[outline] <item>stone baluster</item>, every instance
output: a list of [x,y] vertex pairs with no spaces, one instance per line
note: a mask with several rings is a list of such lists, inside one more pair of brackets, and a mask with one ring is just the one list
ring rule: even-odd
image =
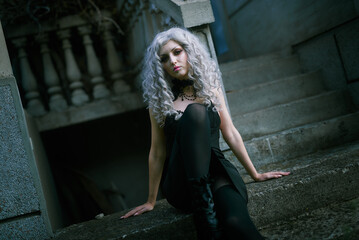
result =
[[18,53],[20,65],[22,87],[25,92],[25,97],[27,104],[26,108],[29,113],[34,116],[38,116],[45,115],[46,111],[43,104],[40,99],[40,94],[39,94],[37,81],[31,69],[27,56],[25,49],[26,44],[27,40],[26,38],[19,38],[12,41],[15,46],[18,50]]
[[147,1],[141,1],[141,2],[142,22],[144,30],[145,40],[145,45],[148,46],[151,42],[154,36],[154,29],[152,21],[152,17],[149,9],[150,7],[149,2]]
[[93,85],[93,95],[95,99],[98,99],[106,97],[110,95],[110,91],[106,88],[104,78],[102,75],[102,68],[98,58],[95,52],[90,35],[91,30],[90,26],[79,26],[78,29],[80,34],[83,38],[83,42],[85,46],[87,63],[88,73],[90,74],[91,78],[91,82]]
[[108,22],[104,24],[104,32],[103,39],[105,43],[105,46],[107,54],[107,63],[109,70],[111,74],[111,78],[113,82],[113,89],[116,94],[118,94],[130,91],[130,87],[123,79],[122,66],[122,62],[116,50],[115,45],[113,41],[113,37],[111,32],[111,28],[112,24]]
[[76,106],[80,106],[88,102],[89,102],[89,97],[85,91],[83,89],[83,84],[81,81],[81,73],[77,64],[73,53],[71,44],[69,40],[70,36],[70,31],[69,29],[65,29],[58,32],[59,37],[62,41],[62,45],[64,52],[65,57],[66,73],[67,77],[70,82],[71,95],[71,99],[72,103]]
[[43,61],[44,79],[45,83],[48,88],[47,90],[50,97],[49,102],[49,106],[50,110],[55,111],[62,111],[67,109],[67,103],[63,95],[58,74],[57,73],[50,55],[50,51],[48,45],[48,34],[44,34],[39,36],[37,40],[38,40],[41,46],[41,52]]

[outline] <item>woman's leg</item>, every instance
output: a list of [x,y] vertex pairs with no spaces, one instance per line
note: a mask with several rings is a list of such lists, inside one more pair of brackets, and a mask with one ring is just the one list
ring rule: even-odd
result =
[[181,157],[184,161],[184,167],[187,179],[198,178],[208,175],[211,158],[210,131],[210,123],[206,107],[201,104],[192,104],[188,106],[180,120],[178,128],[178,142],[179,144]]
[[211,156],[210,139],[210,125],[206,107],[200,104],[193,104],[188,106],[185,112],[179,121],[177,128],[176,136],[172,150],[172,154],[169,159],[168,167],[166,176],[165,176],[162,189],[169,203],[178,208],[183,209],[190,209],[191,200],[188,196],[190,193],[189,185],[188,183],[189,179],[198,179],[208,175]]
[[[182,160],[182,165],[179,169],[183,168],[184,181],[187,185],[191,204],[194,212],[194,219],[198,235],[198,239],[204,240],[215,239],[219,239],[221,233],[217,228],[218,223],[214,209],[213,197],[209,180],[209,170],[211,159],[210,130],[210,122],[206,107],[201,104],[192,104],[188,106],[180,120],[177,131],[176,140],[176,147],[180,156],[177,160]],[[169,165],[168,174],[172,173],[176,175],[174,166],[179,164],[178,162]],[[174,181],[182,181],[183,179],[173,179],[173,176],[168,176]]]
[[256,228],[251,219],[248,212],[247,205],[245,200],[238,192],[232,184],[226,185],[220,187],[214,191],[214,200],[218,217],[222,227],[224,228],[224,233],[228,240],[241,239],[251,240],[255,240],[264,239]]

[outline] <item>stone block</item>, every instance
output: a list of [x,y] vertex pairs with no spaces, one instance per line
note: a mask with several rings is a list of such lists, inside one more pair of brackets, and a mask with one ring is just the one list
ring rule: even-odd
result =
[[0,224],[0,240],[36,240],[41,240],[50,239],[46,232],[45,225],[41,216],[40,215],[30,216],[31,217],[22,218],[12,221],[7,222]]
[[214,18],[210,1],[208,0],[194,0],[190,1],[174,0],[167,1],[157,0],[153,0],[153,2],[162,12],[166,13],[170,16],[175,19],[175,21],[187,28],[198,26],[210,23],[214,21]]
[[16,85],[14,78],[0,80],[0,177],[0,219],[4,219],[28,213],[39,211],[39,198],[34,184],[34,180],[30,169],[32,168],[28,155],[31,151],[28,137],[25,133],[25,122],[24,115],[19,113],[22,111]]

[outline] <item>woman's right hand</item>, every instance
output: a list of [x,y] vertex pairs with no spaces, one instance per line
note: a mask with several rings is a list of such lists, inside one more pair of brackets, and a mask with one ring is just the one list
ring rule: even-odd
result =
[[148,212],[154,209],[154,204],[148,202],[144,204],[137,207],[125,214],[126,215],[121,216],[121,219],[124,219],[133,216],[137,216],[142,214],[143,213]]

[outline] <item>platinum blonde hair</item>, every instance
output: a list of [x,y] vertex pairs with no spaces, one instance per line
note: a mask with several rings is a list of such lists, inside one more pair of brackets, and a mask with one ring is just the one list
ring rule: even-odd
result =
[[168,41],[172,40],[178,43],[184,49],[188,56],[188,62],[191,69],[189,75],[189,79],[194,81],[194,87],[197,97],[203,99],[205,105],[209,107],[212,101],[214,105],[214,112],[220,108],[219,101],[213,90],[220,91],[220,73],[216,63],[210,56],[208,52],[197,37],[187,30],[181,28],[175,27],[157,34],[148,48],[146,54],[142,74],[143,84],[142,82],[144,100],[148,105],[160,126],[163,126],[166,116],[174,114],[176,120],[182,115],[176,111],[173,104],[174,99],[174,95],[171,89],[172,85],[171,77],[164,71],[159,54],[161,47],[165,45]]

